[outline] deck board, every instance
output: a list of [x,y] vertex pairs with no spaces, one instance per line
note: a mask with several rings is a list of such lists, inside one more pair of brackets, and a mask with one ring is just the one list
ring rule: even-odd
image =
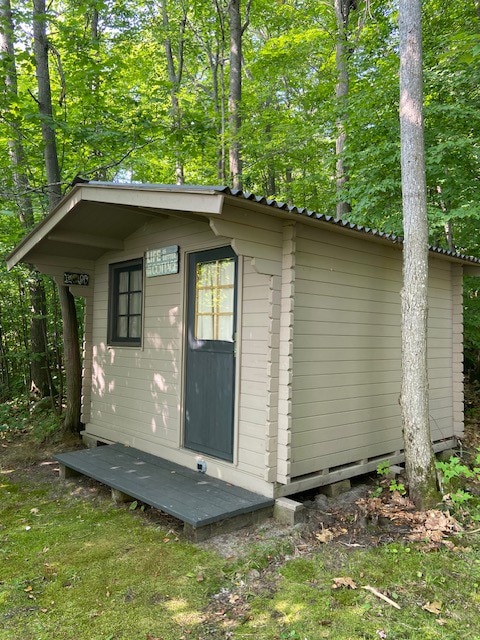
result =
[[117,443],[88,449],[59,454],[54,457],[61,464],[158,509],[190,525],[196,529],[241,515],[250,513],[273,506],[275,500],[205,475],[153,455]]

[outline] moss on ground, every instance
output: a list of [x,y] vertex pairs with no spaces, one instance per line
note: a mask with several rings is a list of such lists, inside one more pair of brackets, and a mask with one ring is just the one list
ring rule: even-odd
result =
[[[402,540],[386,545],[377,545],[378,540],[359,548],[337,540],[323,545],[293,529],[271,530],[269,536],[260,528],[232,535],[233,558],[222,557],[211,542],[208,549],[185,541],[170,519],[112,504],[108,491],[90,481],[60,483],[41,448],[33,449],[27,432],[0,441],[0,640],[217,640],[231,638],[239,640],[326,639],[339,640],[384,639],[389,640],[480,640],[480,540],[478,532],[455,536],[456,547],[429,552]],[[399,605],[399,610],[365,588],[372,587]],[[22,451],[29,452],[27,465],[21,467]]]

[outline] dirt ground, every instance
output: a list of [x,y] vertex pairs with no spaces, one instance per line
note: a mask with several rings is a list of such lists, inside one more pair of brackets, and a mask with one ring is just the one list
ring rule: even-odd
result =
[[[236,558],[247,554],[250,547],[259,543],[265,545],[270,541],[288,550],[288,554],[295,556],[313,553],[320,545],[335,544],[345,549],[368,548],[395,541],[420,541],[431,548],[452,544],[448,538],[462,527],[450,515],[445,505],[424,514],[418,513],[406,497],[384,488],[380,495],[379,477],[373,474],[368,477],[353,479],[351,489],[332,499],[316,490],[295,496],[295,500],[302,502],[304,506],[304,521],[294,526],[287,526],[270,519],[261,524],[218,536],[199,544],[204,548],[213,549],[226,558]],[[35,484],[39,482],[51,485],[52,496],[65,491],[65,484],[60,481],[58,466],[53,459],[53,455],[63,450],[70,450],[81,446],[76,440],[51,444],[39,445],[33,440],[29,431],[5,433],[0,440],[0,470],[13,479],[17,478]],[[89,478],[81,476],[69,482],[68,490],[72,497],[95,501],[110,499],[110,489]],[[141,516],[179,537],[183,536],[181,523],[168,515],[146,506]],[[397,475],[397,481],[401,482],[403,478]]]
[[[236,572],[228,586],[213,595],[204,613],[203,631],[212,640],[230,637],[228,629],[250,615],[249,599],[252,593],[275,594],[281,574],[279,569],[289,558],[308,557],[320,551],[332,567],[341,562],[349,552],[359,549],[366,549],[393,542],[406,545],[415,542],[428,551],[444,546],[455,549],[455,533],[462,531],[462,525],[451,517],[446,504],[426,513],[417,512],[407,498],[384,487],[380,493],[379,477],[374,475],[355,479],[350,490],[334,498],[329,498],[316,490],[294,497],[304,505],[305,521],[293,526],[282,525],[271,518],[261,524],[218,536],[198,544],[203,548],[219,553]],[[77,441],[46,445],[37,445],[27,430],[23,433],[2,434],[0,438],[0,472],[13,480],[49,486],[53,499],[66,493],[74,499],[88,500],[100,506],[111,499],[110,489],[88,477],[80,476],[65,483],[59,479],[59,469],[53,458],[53,454],[81,446]],[[173,538],[183,539],[182,523],[164,513],[147,507],[143,511],[137,508],[131,516],[141,518],[167,532]],[[128,510],[128,504],[117,506]]]

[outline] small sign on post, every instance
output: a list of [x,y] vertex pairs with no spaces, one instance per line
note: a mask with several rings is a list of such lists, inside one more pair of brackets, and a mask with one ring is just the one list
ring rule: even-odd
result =
[[88,286],[89,284],[89,274],[81,273],[64,272],[64,276],[63,280],[65,285]]
[[179,273],[179,245],[172,245],[170,246],[164,247],[147,251],[145,255],[146,273],[146,277],[152,277]]

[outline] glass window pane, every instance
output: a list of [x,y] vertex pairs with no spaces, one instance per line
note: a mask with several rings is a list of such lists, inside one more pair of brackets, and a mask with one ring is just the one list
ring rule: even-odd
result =
[[120,315],[124,315],[128,313],[128,294],[120,294],[118,298],[118,314]]
[[218,311],[221,313],[233,313],[234,291],[233,287],[223,288],[219,290],[219,300]]
[[214,316],[212,315],[197,316],[197,324],[196,339],[203,340],[214,340]]
[[142,271],[140,270],[130,271],[130,291],[141,291],[142,287]]
[[128,336],[127,332],[128,328],[128,318],[125,316],[123,316],[118,318],[117,329],[117,337],[120,338],[127,338]]
[[127,271],[123,271],[119,272],[119,292],[127,292],[128,290],[128,286],[129,280],[128,275],[129,275]]
[[130,295],[130,311],[129,309],[130,314],[140,314],[142,309],[141,307],[142,305],[142,297],[141,293],[135,293]]
[[212,262],[208,263],[201,263],[197,265],[197,287],[210,287],[215,285],[216,281],[216,262]]
[[227,260],[223,260],[219,262],[219,284],[226,285],[224,284],[229,284],[233,285],[234,281],[234,259],[228,259]]
[[129,325],[129,337],[132,338],[140,338],[141,334],[141,317],[139,316],[130,316]]
[[212,289],[200,289],[198,292],[197,305],[198,307],[197,312],[201,314],[204,313],[212,313],[214,308],[213,303],[212,296],[213,298],[213,293]]
[[218,316],[218,334],[217,339],[220,340],[232,342],[233,340],[233,314],[231,315],[226,315]]

